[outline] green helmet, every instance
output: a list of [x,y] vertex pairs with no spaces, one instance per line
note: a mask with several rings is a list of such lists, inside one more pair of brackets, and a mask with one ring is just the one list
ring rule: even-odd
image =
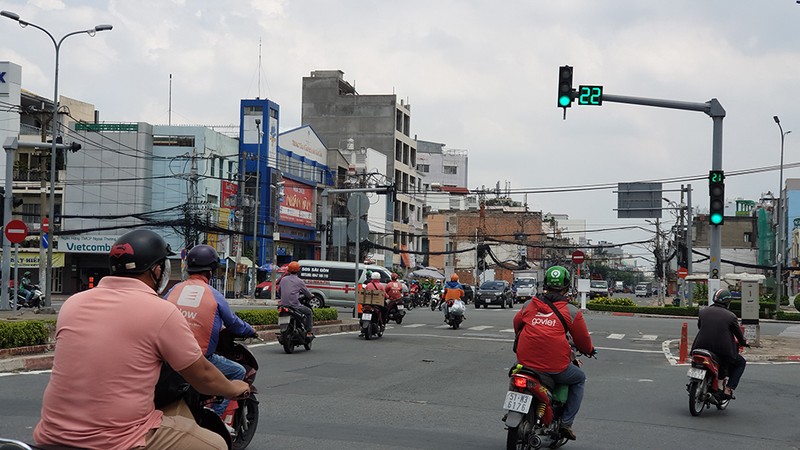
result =
[[569,288],[571,284],[570,275],[569,271],[564,266],[552,266],[545,272],[544,287],[547,288],[558,290]]
[[732,299],[732,294],[728,290],[718,289],[714,294],[712,299],[713,303],[723,307],[728,308]]

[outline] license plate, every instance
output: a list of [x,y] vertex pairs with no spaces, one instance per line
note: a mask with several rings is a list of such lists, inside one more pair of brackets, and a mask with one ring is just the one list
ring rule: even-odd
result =
[[707,370],[699,368],[691,367],[688,370],[687,375],[688,377],[701,380],[705,378],[706,371]]
[[507,410],[519,412],[525,414],[529,411],[532,401],[532,395],[512,391],[508,391],[505,400],[503,408]]
[[289,316],[279,316],[278,321],[279,325],[286,325],[290,323],[291,319],[291,317]]
[[372,317],[372,314],[370,313],[363,313],[362,316],[362,320],[365,320],[370,321]]
[[404,309],[404,305],[397,305],[397,307],[399,310],[403,310]]

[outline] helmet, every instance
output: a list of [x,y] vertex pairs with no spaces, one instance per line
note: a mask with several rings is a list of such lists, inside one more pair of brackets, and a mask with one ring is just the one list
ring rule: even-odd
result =
[[730,303],[732,299],[731,293],[727,290],[723,289],[718,289],[714,294],[712,299],[714,304],[727,308],[729,308]]
[[111,275],[136,274],[141,274],[170,256],[175,255],[170,246],[162,237],[153,231],[145,229],[137,229],[129,232],[120,237],[113,245],[109,253],[109,261]]
[[23,274],[23,276],[27,276],[26,277],[31,275],[31,272],[29,271],[25,271]]
[[393,281],[398,279],[398,275],[396,273],[392,273],[391,278]]
[[379,272],[375,271],[376,272],[372,272],[371,277],[372,280],[380,280],[381,278],[381,276]]
[[569,288],[571,284],[570,273],[564,266],[551,266],[545,273],[544,287],[556,290],[560,290]]
[[219,264],[219,257],[214,248],[208,245],[198,245],[189,250],[186,258],[187,264],[187,271],[190,273],[196,273],[216,270]]
[[288,264],[287,269],[289,273],[293,273],[294,274],[299,273],[301,268],[299,263],[297,261],[293,261]]
[[450,280],[453,281],[458,281],[459,278],[457,274],[453,273],[450,277]]

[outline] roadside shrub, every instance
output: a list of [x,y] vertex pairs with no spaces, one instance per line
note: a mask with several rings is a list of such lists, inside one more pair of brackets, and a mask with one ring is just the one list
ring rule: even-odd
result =
[[708,286],[703,283],[696,283],[694,291],[692,299],[696,302],[706,302],[708,298]]
[[778,311],[777,315],[777,319],[782,320],[800,321],[800,313],[794,313],[790,312]]
[[632,299],[628,298],[621,297],[617,298],[603,297],[599,297],[588,302],[588,304],[612,305],[621,306],[636,306],[636,303]]
[[794,305],[796,309],[800,312],[800,294],[799,294],[795,297],[794,301]]
[[[259,309],[255,310],[244,310],[236,311],[236,315],[246,322],[252,325],[274,325],[278,323],[278,313],[277,309]],[[313,309],[314,321],[319,321],[338,320],[338,310],[334,308],[320,308],[316,309]]]
[[50,335],[50,328],[48,322],[54,321],[25,320],[27,321],[4,321],[0,322],[0,348],[9,348],[22,347],[45,344],[47,343]]

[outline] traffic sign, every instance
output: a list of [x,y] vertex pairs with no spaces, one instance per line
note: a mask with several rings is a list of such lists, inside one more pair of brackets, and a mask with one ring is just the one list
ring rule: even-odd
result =
[[44,233],[48,233],[49,231],[49,219],[46,217],[44,217],[42,223],[42,230]]
[[5,226],[5,236],[11,243],[18,244],[24,241],[28,234],[28,227],[22,220],[15,219],[8,222]]
[[580,264],[584,262],[585,258],[585,254],[581,251],[577,250],[572,253],[572,262],[576,264]]
[[686,277],[688,274],[688,269],[684,267],[680,267],[677,271],[677,276],[682,279],[686,278]]

